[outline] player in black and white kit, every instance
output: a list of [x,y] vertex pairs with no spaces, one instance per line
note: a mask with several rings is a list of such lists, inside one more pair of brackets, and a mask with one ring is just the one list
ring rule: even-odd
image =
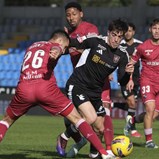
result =
[[[125,86],[121,86],[121,91],[123,96],[126,100],[126,102],[128,106],[128,114],[126,120],[131,116],[132,118],[135,114],[136,110],[136,102],[139,95],[139,86],[140,68],[140,62],[138,61],[134,66],[134,72],[132,78],[129,80],[132,80],[134,82],[134,86],[132,90],[130,91],[126,88],[126,84]],[[130,22],[128,24],[128,31],[125,33],[124,38],[121,42],[121,44],[120,44],[128,53],[130,57],[131,57],[137,46],[142,43],[141,41],[134,38],[136,28],[134,24]],[[135,123],[134,123],[131,128],[131,133],[130,133],[132,137],[141,137],[141,134],[136,130]],[[127,135],[128,135],[129,131],[128,133],[127,123],[126,126],[124,128],[124,134]]]
[[78,109],[81,114],[86,120],[88,123],[93,125],[95,131],[99,134],[104,134],[104,122],[105,110],[102,104],[101,97],[102,89],[105,83],[105,79],[118,67],[118,78],[121,85],[126,85],[129,80],[130,76],[134,69],[135,68],[127,63],[129,58],[124,50],[122,50],[118,47],[124,35],[128,28],[127,24],[118,18],[117,20],[112,21],[109,25],[107,34],[107,38],[98,36],[94,37],[90,37],[86,36],[76,39],[72,39],[71,46],[81,49],[86,49],[90,48],[90,51],[84,64],[78,67],[76,67],[73,73],[70,77],[67,83],[66,88],[68,97],[70,98]]
[[[102,37],[94,37],[88,38],[81,43],[74,40],[74,44],[72,43],[76,48],[83,49],[91,48],[90,52],[87,58],[86,63],[81,66],[76,68],[74,72],[68,81],[67,86],[68,95],[73,102],[78,108],[81,113],[91,125],[93,122],[93,124],[99,133],[103,133],[104,129],[101,121],[103,116],[105,115],[105,111],[102,105],[101,98],[101,94],[103,86],[105,82],[105,78],[110,74],[119,66],[118,73],[118,79],[121,85],[125,85],[129,80],[130,75],[125,72],[125,67],[128,62],[128,57],[125,51],[118,48],[119,45],[127,28],[127,24],[120,20],[117,20],[112,22],[109,26],[108,31],[108,35],[107,39]],[[97,112],[97,116],[96,114],[95,111]]]

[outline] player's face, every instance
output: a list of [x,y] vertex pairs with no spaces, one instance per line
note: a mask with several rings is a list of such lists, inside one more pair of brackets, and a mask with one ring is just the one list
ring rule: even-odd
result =
[[57,47],[53,47],[50,51],[50,58],[54,60],[55,60],[60,56],[62,52],[61,49],[60,49]]
[[109,46],[111,46],[113,48],[117,48],[118,47],[120,43],[123,38],[123,33],[124,35],[123,31],[111,31],[109,32],[108,30],[108,42]]
[[125,34],[124,37],[126,41],[128,41],[132,39],[135,33],[135,32],[132,27],[130,27],[129,25],[128,30]]
[[149,28],[151,29],[149,29],[152,35],[152,38],[155,40],[159,41],[159,23],[156,24],[151,27]]
[[69,40],[65,38],[62,38],[59,42],[60,45],[62,50],[62,54],[65,53],[65,52],[69,45]]
[[66,11],[66,19],[71,28],[75,28],[79,25],[82,20],[83,14],[84,13],[75,8],[68,8]]

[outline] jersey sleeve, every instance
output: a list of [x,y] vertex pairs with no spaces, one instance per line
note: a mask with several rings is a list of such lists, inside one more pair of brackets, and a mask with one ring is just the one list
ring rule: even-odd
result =
[[142,50],[141,47],[141,43],[135,50],[131,57],[131,58],[135,63],[138,62],[139,58],[140,60]]

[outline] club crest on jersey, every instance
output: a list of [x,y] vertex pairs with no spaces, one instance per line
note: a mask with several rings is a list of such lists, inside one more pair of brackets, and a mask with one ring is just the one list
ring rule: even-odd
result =
[[120,57],[118,55],[114,55],[113,62],[116,63],[119,61]]

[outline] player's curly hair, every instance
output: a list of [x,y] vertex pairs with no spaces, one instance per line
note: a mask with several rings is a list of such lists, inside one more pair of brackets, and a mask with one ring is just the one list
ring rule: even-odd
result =
[[117,32],[122,31],[123,31],[124,35],[128,30],[128,26],[127,21],[126,23],[123,19],[122,21],[119,17],[119,19],[116,19],[111,22],[110,23],[108,27],[108,30],[111,31],[119,31]]
[[159,18],[157,18],[153,19],[154,20],[150,23],[150,27],[155,26],[153,25],[159,24]]

